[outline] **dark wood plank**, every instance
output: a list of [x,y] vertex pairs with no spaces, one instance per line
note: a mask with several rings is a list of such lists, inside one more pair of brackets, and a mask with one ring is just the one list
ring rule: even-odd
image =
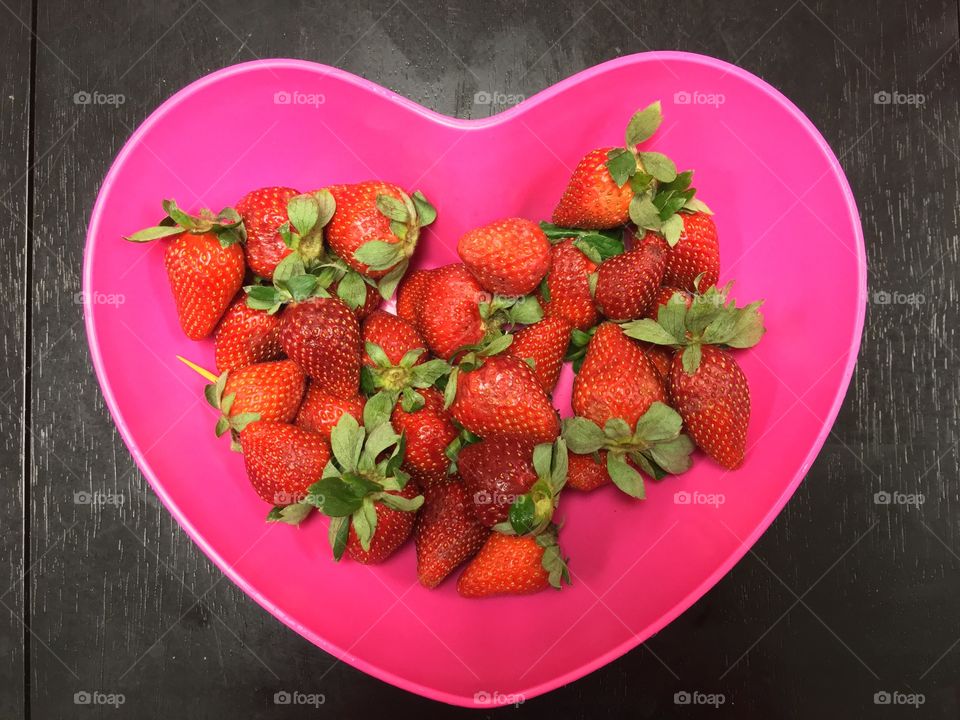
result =
[[[871,304],[859,370],[834,433],[797,496],[749,556],[708,595],[647,645],[571,686],[522,705],[522,715],[682,717],[690,710],[673,702],[675,691],[723,692],[727,701],[718,714],[730,717],[866,717],[875,714],[875,691],[924,692],[924,717],[956,717],[960,622],[955,610],[960,578],[956,437],[960,341],[957,334],[958,134],[958,23],[956,2],[828,2],[628,3],[622,0],[561,4],[387,2],[315,7],[280,1],[263,10],[219,2],[156,4],[138,0],[113,8],[91,1],[43,0],[39,13],[39,37],[57,53],[39,51],[36,148],[55,147],[37,163],[33,297],[33,466],[31,619],[38,638],[31,647],[34,717],[75,717],[75,691],[124,692],[126,713],[139,717],[277,717],[272,693],[285,688],[326,694],[325,713],[353,718],[390,709],[443,717],[463,714],[387,686],[335,661],[279,625],[221,576],[174,524],[141,480],[108,418],[89,366],[76,304],[85,220],[107,165],[133,127],[169,93],[215,68],[256,57],[291,55],[339,65],[447,114],[486,115],[492,108],[473,104],[477,90],[528,95],[598,61],[650,48],[676,48],[711,54],[740,64],[783,90],[808,114],[840,156],[858,200],[869,245],[872,290],[923,294],[923,305]],[[918,509],[874,504],[874,492],[924,492],[927,501]],[[73,504],[77,489],[122,493],[123,506]],[[121,107],[72,104],[80,90],[125,94]],[[874,103],[880,91],[924,94],[923,106]]]
[[29,153],[31,40],[31,4],[24,0],[16,0],[0,10],[0,200],[0,277],[10,302],[0,321],[0,343],[4,360],[0,370],[0,475],[3,479],[4,491],[0,496],[0,555],[4,560],[0,572],[0,716],[14,718],[24,713],[25,645],[25,586],[23,580],[28,561],[24,554],[25,532],[26,483],[24,479],[24,441],[26,385],[23,381],[26,355],[28,278],[27,274]]

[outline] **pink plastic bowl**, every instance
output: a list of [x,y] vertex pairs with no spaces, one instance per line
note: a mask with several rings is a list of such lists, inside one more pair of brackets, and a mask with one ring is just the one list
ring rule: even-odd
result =
[[[467,706],[507,704],[569,683],[637,646],[690,606],[738,561],[783,507],[807,472],[832,425],[852,374],[862,330],[866,292],[865,252],[856,207],[836,157],[810,122],[780,93],[741,69],[713,59],[673,51],[627,56],[589,69],[490,119],[467,121],[441,116],[367,81],[334,68],[302,61],[272,60],[242,64],[208,75],[170,98],[131,136],[106,177],[90,221],[85,256],[86,323],[95,370],[120,433],[150,484],[188,534],[233,581],[277,618],[331,654],[399,687],[445,702]],[[203,381],[175,360],[177,353],[213,368],[213,343],[188,341],[178,326],[162,262],[163,244],[133,245],[120,236],[158,220],[160,198],[175,197],[183,207],[221,209],[254,187],[281,184],[308,190],[332,183],[381,178],[424,191],[440,211],[417,251],[421,266],[456,262],[455,243],[463,231],[503,216],[547,219],[575,163],[591,147],[620,144],[629,114],[661,98],[666,122],[650,145],[696,171],[695,185],[715,212],[722,246],[722,280],[736,279],[735,296],[744,301],[764,298],[768,334],[757,348],[738,355],[752,388],[753,406],[747,462],[729,474],[702,456],[687,475],[648,486],[648,500],[638,503],[610,489],[585,496],[568,491],[561,506],[564,548],[572,558],[573,587],[528,597],[470,601],[458,598],[454,580],[431,592],[417,585],[412,546],[380,568],[331,560],[323,521],[316,517],[300,529],[263,523],[267,508],[248,487],[241,458],[213,436],[213,415],[200,398]],[[568,410],[570,375],[557,393],[561,409]]]

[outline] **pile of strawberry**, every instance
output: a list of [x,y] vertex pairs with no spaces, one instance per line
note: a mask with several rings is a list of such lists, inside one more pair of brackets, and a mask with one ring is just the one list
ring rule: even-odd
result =
[[[164,202],[165,220],[127,238],[139,242],[169,237],[164,259],[183,331],[192,339],[214,336],[216,371],[204,393],[218,413],[216,435],[230,434],[255,492],[273,507],[267,520],[298,524],[315,510],[327,516],[332,554],[364,563],[382,563],[414,535],[420,583],[432,589],[467,561],[456,588],[465,597],[535,592],[570,580],[554,517],[562,490],[591,491],[610,483],[634,498],[644,498],[644,482],[687,471],[695,446],[726,469],[743,462],[750,403],[748,384],[731,350],[756,345],[764,331],[757,303],[738,308],[718,282],[720,252],[711,210],[695,196],[691,172],[680,172],[664,154],[638,149],[661,125],[660,105],[656,102],[630,118],[623,147],[594,149],[578,164],[549,224],[511,217],[467,232],[457,243],[462,263],[406,273],[421,233],[437,214],[424,196],[378,180],[305,192],[280,186],[255,190],[219,213],[187,214],[172,201]],[[565,361],[574,363],[573,417],[561,422],[550,398]],[[395,315],[378,307],[396,294]]]

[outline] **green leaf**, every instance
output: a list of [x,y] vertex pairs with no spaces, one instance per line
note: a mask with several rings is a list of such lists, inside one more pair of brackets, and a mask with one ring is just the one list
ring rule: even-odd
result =
[[422,394],[418,393],[410,387],[406,387],[401,392],[401,406],[404,412],[411,413],[417,412],[425,406],[425,399]]
[[598,263],[611,257],[622,254],[624,250],[622,239],[614,238],[598,233],[587,233],[578,238],[574,241],[574,245],[589,257],[588,248],[600,259],[598,260],[591,259]]
[[410,219],[409,213],[406,206],[402,201],[387,194],[378,194],[376,198],[376,206],[381,213],[390,219],[398,222],[407,223]]
[[624,333],[631,338],[660,345],[675,345],[679,342],[663,327],[658,322],[648,318],[631,321],[622,325]]
[[310,194],[296,195],[289,199],[287,205],[287,214],[292,225],[301,236],[307,235],[315,226],[319,220],[320,209],[317,198]]
[[682,364],[684,369],[687,374],[694,374],[700,365],[702,354],[701,347],[697,342],[688,346],[682,350]]
[[407,498],[402,496],[389,493],[384,493],[380,499],[384,504],[394,509],[405,512],[415,512],[423,505],[424,499],[423,495],[418,495],[413,498]]
[[335,213],[336,207],[335,199],[328,189],[322,189],[317,191],[313,194],[318,206],[318,214],[316,226],[321,227],[325,227],[330,221]]
[[382,422],[371,429],[369,429],[368,436],[364,444],[363,455],[368,461],[371,467],[374,466],[378,458],[383,451],[393,446],[399,441],[400,437],[394,430],[389,422]]
[[412,368],[413,386],[419,388],[426,388],[434,385],[439,378],[447,374],[451,371],[451,367],[446,361],[436,358],[415,366]]
[[606,446],[607,438],[602,429],[590,420],[580,417],[572,417],[563,422],[563,436],[570,450],[577,454],[587,454],[595,452]]
[[146,242],[183,233],[183,228],[176,226],[157,226],[146,228],[123,238],[132,242]]
[[452,405],[456,397],[459,371],[459,368],[454,367],[448,377],[447,383],[444,389],[444,408],[447,409]]
[[229,421],[230,429],[240,433],[251,423],[259,421],[261,417],[260,413],[254,412],[248,412],[246,413],[240,413],[231,417]]
[[765,333],[763,317],[759,311],[762,301],[758,301],[738,310],[736,323],[730,335],[724,343],[733,348],[745,348],[752,347],[758,343]]
[[291,278],[305,274],[305,269],[303,261],[301,257],[298,253],[291,253],[285,257],[276,265],[273,275],[273,282],[278,287],[283,287]]
[[635,195],[630,203],[629,210],[629,214],[632,221],[640,228],[659,230],[661,223],[658,210],[650,198],[646,195]]
[[676,340],[676,344],[680,344],[686,341],[687,309],[683,293],[675,293],[666,304],[658,307],[657,321],[666,332]]
[[510,507],[508,516],[510,525],[517,535],[525,535],[533,531],[537,525],[536,506],[534,500],[529,494],[525,494],[515,500]]
[[335,560],[339,561],[344,553],[348,541],[350,524],[347,517],[335,517],[330,520],[328,532],[328,538]]
[[613,482],[621,491],[634,498],[645,499],[645,492],[643,478],[638,471],[631,466],[621,454],[608,451],[607,458],[607,470]]
[[332,517],[347,517],[360,508],[363,499],[367,493],[363,486],[349,481],[342,477],[326,477],[311,486],[306,501],[312,504],[325,514]]
[[692,464],[690,456],[695,447],[691,439],[684,433],[675,438],[657,444],[650,448],[647,453],[657,465],[670,474],[680,474],[688,470]]
[[569,467],[568,449],[565,441],[562,436],[555,441],[553,448],[552,466],[550,476],[550,480],[554,493],[558,493],[566,483]]
[[606,166],[612,178],[618,187],[622,187],[637,170],[636,158],[632,152],[621,148],[617,148],[608,152],[608,158]]
[[384,351],[379,345],[371,342],[365,342],[365,349],[366,353],[376,366],[383,368],[393,367],[393,365]]
[[669,183],[676,179],[677,175],[677,170],[673,161],[661,153],[655,152],[639,152],[639,158],[644,170],[658,181]]
[[333,429],[331,433],[331,447],[334,456],[344,471],[355,470],[361,453],[365,433],[355,418],[348,414],[344,414]]
[[352,524],[357,536],[364,551],[369,551],[373,536],[376,530],[377,522],[377,514],[374,502],[370,497],[365,497],[362,502],[361,507],[352,514]]
[[313,296],[317,286],[317,278],[310,274],[305,274],[301,275],[296,275],[290,278],[287,282],[287,287],[294,300],[299,302],[307,299]]
[[684,206],[684,210],[688,211],[692,213],[696,212],[700,212],[711,215],[713,214],[712,210],[701,200],[694,197],[689,199]]
[[551,301],[551,296],[549,286],[548,277],[546,274],[539,285],[539,291],[542,298],[543,302],[548,303]]
[[388,300],[392,297],[396,290],[397,286],[407,270],[409,265],[409,261],[405,259],[398,263],[379,281],[378,286],[379,291],[384,300]]
[[267,517],[267,522],[280,522],[292,525],[298,525],[312,512],[313,507],[306,503],[295,503],[290,505],[274,507],[269,513]]
[[617,417],[609,418],[604,427],[604,433],[607,439],[614,442],[629,440],[632,436],[633,430],[624,419]]
[[404,258],[400,243],[391,243],[380,240],[373,240],[365,243],[354,252],[354,259],[367,265],[374,270],[385,270],[391,267]]
[[678,214],[673,214],[668,217],[662,222],[661,231],[670,247],[676,246],[679,241],[684,229],[683,223],[681,218]]
[[382,390],[366,401],[363,412],[363,422],[369,433],[383,425],[389,426],[389,422],[390,416],[397,398],[396,391]]
[[661,102],[657,101],[634,114],[629,121],[625,134],[625,146],[630,149],[652,137],[662,122]]
[[218,417],[215,427],[215,434],[217,438],[221,437],[230,430],[230,424],[229,420],[224,416]]
[[337,296],[349,307],[354,310],[365,305],[366,300],[367,288],[366,284],[362,276],[358,272],[350,271],[344,275],[337,286]]
[[198,225],[197,219],[180,209],[174,199],[168,199],[161,202],[164,210],[170,219],[182,228],[187,229],[195,229]]
[[526,325],[533,324],[540,321],[543,317],[543,311],[537,298],[533,295],[528,295],[523,297],[507,310],[508,319],[513,323]]
[[549,478],[551,474],[553,451],[553,445],[550,443],[543,443],[538,445],[534,448],[532,459],[533,466],[539,478]]
[[515,337],[509,333],[505,333],[496,337],[484,346],[482,350],[483,355],[489,356],[493,356],[501,353],[511,346]]
[[639,443],[652,444],[676,438],[680,433],[682,425],[682,420],[679,414],[672,408],[658,401],[653,403],[647,411],[639,419],[633,434],[634,441]]
[[434,206],[429,202],[421,191],[416,190],[411,197],[417,211],[418,223],[421,228],[425,227],[433,223],[437,216],[437,212]]

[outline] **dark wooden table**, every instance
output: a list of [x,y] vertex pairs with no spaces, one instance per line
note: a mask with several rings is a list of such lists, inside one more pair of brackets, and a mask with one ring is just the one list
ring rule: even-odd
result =
[[[858,201],[868,245],[871,296],[859,366],[833,433],[794,499],[748,556],[703,599],[649,643],[576,683],[496,715],[767,718],[960,717],[960,499],[958,463],[960,154],[960,59],[957,0],[650,2],[601,0],[566,3],[419,2],[267,3],[55,0],[0,0],[0,267],[7,310],[0,317],[0,475],[4,486],[0,500],[0,718],[134,717],[138,718],[369,717],[417,712],[439,717],[467,714],[400,691],[334,660],[270,617],[220,574],[177,526],[142,479],[108,416],[89,361],[78,295],[86,220],[109,162],[138,123],[169,94],[212,70],[243,60],[275,56],[301,57],[343,67],[451,116],[484,116],[499,108],[473,102],[478,91],[528,95],[590,65],[630,52],[681,48],[733,61],[780,88],[815,122],[841,159]],[[320,709],[277,707],[272,695],[283,687],[325,694]],[[723,693],[720,709],[677,705],[675,691]],[[122,693],[122,707],[77,705],[75,692]],[[876,705],[875,693],[922,694],[920,709]],[[88,505],[74,493],[94,489],[123,495],[123,505]],[[920,506],[877,503],[876,492],[922,493]],[[84,92],[123,95],[123,101],[82,103]]]

